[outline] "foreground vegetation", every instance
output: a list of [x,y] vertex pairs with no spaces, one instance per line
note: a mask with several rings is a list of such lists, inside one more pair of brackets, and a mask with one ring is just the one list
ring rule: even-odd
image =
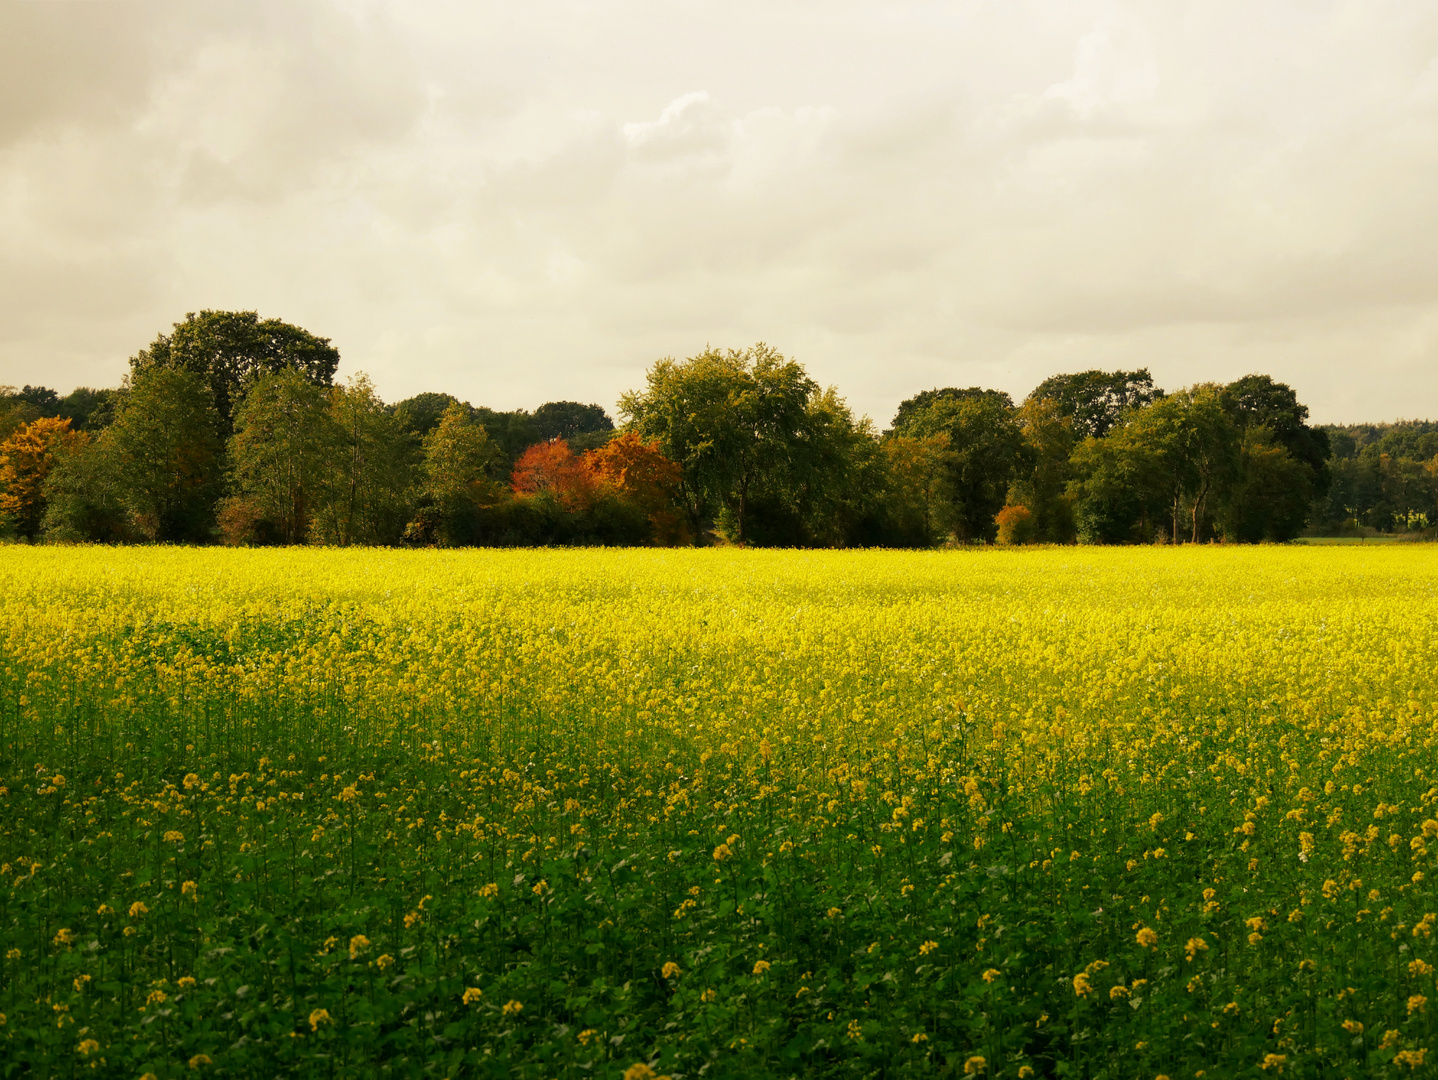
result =
[[1438,818],[1433,741],[1437,552],[1411,545],[1384,549],[1059,549],[1022,553],[507,552],[491,553],[7,548],[0,563],[0,1076],[801,1076],[1348,1077],[1420,1074],[1434,1045]]

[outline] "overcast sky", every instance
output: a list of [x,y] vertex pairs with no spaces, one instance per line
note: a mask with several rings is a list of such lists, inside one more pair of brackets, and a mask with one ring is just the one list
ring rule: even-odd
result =
[[1438,416],[1438,5],[1429,0],[1195,0],[1191,3],[1122,3],[1105,0],[713,0],[506,1],[384,0],[0,0],[0,383],[117,385],[129,356],[191,310],[256,309],[334,339],[346,374],[365,370],[388,401],[432,389],[503,409],[568,398],[612,406],[656,358],[767,340],[884,424],[900,400],[933,385],[987,385],[1021,397],[1052,372],[1147,365],[1164,388],[1264,371],[1292,384],[1320,422]]

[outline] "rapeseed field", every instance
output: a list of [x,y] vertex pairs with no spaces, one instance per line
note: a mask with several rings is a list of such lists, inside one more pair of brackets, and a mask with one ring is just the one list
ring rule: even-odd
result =
[[1438,551],[1402,549],[1084,549],[922,553],[643,551],[443,552],[0,548],[0,1076],[154,1077],[1137,1077],[1354,1077],[1421,1074],[1437,1059],[1438,710]]

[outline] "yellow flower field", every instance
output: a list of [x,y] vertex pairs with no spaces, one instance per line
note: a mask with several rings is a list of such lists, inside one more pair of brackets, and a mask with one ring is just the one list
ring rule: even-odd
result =
[[123,1076],[235,1075],[594,1076],[1195,1076],[1352,1076],[1423,1070],[1438,1007],[1435,712],[1437,550],[1407,545],[1387,548],[1059,549],[1015,552],[493,551],[489,552],[0,548],[0,1060]]

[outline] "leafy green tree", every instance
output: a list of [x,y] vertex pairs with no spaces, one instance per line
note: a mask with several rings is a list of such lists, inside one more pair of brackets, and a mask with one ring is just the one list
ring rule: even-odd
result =
[[1307,411],[1291,388],[1264,375],[1249,375],[1224,387],[1223,402],[1242,436],[1238,473],[1224,499],[1222,521],[1226,537],[1247,542],[1290,539],[1300,534],[1308,523],[1314,501],[1325,495],[1332,484],[1331,453],[1327,432],[1306,425]]
[[391,544],[399,541],[409,515],[409,500],[414,483],[414,440],[378,397],[368,377],[360,374],[345,384],[330,388],[326,430],[332,440],[324,450],[310,533],[318,542],[347,546],[355,544]]
[[316,386],[330,386],[339,361],[339,351],[326,339],[275,318],[261,320],[255,312],[205,311],[187,314],[184,322],[175,324],[170,334],[161,333],[151,345],[130,360],[133,374],[155,367],[179,368],[196,373],[209,384],[220,419],[222,435],[230,435],[238,409],[249,389],[261,376],[289,370],[299,371]]
[[893,426],[895,433],[923,438],[945,433],[949,437],[948,458],[954,536],[961,542],[993,542],[997,531],[994,517],[1006,502],[1010,482],[1030,457],[1011,398],[999,391],[972,389],[927,392],[927,403],[906,409],[916,398],[902,404]]
[[129,377],[124,400],[113,423],[100,435],[101,453],[112,456],[123,486],[122,503],[135,531],[148,539],[169,542],[199,542],[209,539],[214,521],[214,507],[222,483],[220,421],[209,385],[198,375],[185,369],[158,367],[137,371]]
[[829,547],[864,546],[882,542],[882,506],[886,473],[884,457],[868,417],[857,418],[833,388],[811,393],[784,468],[775,471],[751,491],[746,510],[745,542],[760,546]]
[[1123,431],[1128,442],[1147,448],[1158,464],[1171,502],[1172,540],[1179,543],[1181,518],[1186,518],[1191,543],[1200,541],[1215,501],[1220,501],[1230,482],[1235,479],[1239,458],[1240,434],[1226,406],[1222,387],[1215,384],[1200,384],[1158,400],[1132,414]]
[[27,385],[17,392],[11,387],[0,386],[0,440],[22,423],[41,418],[69,418],[75,431],[97,432],[113,421],[121,392],[113,389],[75,388],[70,394],[62,396],[50,388]]
[[596,404],[584,404],[568,401],[542,403],[532,414],[531,419],[539,440],[562,438],[573,445],[578,437],[611,432],[614,428],[613,421],[602,407]]
[[1148,370],[1144,368],[1132,372],[1091,370],[1075,374],[1055,375],[1043,381],[1030,395],[1028,401],[1052,401],[1059,415],[1071,419],[1077,439],[1089,437],[1103,438],[1119,423],[1126,412],[1144,407],[1163,397],[1163,391],[1156,387]]
[[1248,543],[1289,540],[1301,534],[1308,523],[1313,497],[1311,471],[1283,446],[1274,443],[1267,428],[1255,425],[1244,429],[1241,434],[1236,472],[1219,504],[1218,523],[1226,540]]
[[881,445],[885,460],[886,479],[883,498],[883,530],[881,540],[886,545],[900,547],[929,547],[944,540],[952,531],[953,497],[950,489],[954,468],[949,449],[950,440],[946,432],[923,438],[894,434],[885,435]]
[[1151,543],[1160,520],[1165,516],[1169,489],[1161,462],[1154,448],[1122,427],[1103,438],[1087,438],[1075,448],[1071,461],[1074,476],[1067,487],[1074,504],[1078,538],[1082,543],[1103,544]]
[[501,483],[506,480],[520,456],[531,446],[542,441],[531,416],[526,410],[498,411],[481,406],[469,408],[472,416],[485,430],[490,441],[499,452],[491,466],[491,477]]
[[455,401],[447,407],[436,426],[424,440],[422,501],[415,518],[406,529],[406,537],[415,542],[455,546],[474,543],[479,535],[482,511],[503,499],[503,487],[491,478],[492,467],[504,456],[466,406]]
[[401,401],[394,406],[394,416],[403,429],[411,433],[416,440],[422,440],[433,431],[448,408],[454,404],[459,404],[458,399],[447,393],[425,392]]
[[325,482],[326,458],[342,439],[330,414],[327,392],[295,368],[285,368],[275,373],[261,374],[253,381],[236,415],[235,431],[229,442],[233,494],[221,510],[222,526],[228,539],[299,544],[308,539],[318,500]]
[[41,411],[26,399],[20,396],[20,392],[9,386],[0,385],[0,440],[5,439],[29,422],[42,418]]
[[[1332,453],[1327,432],[1307,425],[1309,409],[1300,403],[1292,388],[1265,375],[1253,374],[1235,381],[1224,388],[1224,402],[1239,429],[1263,428],[1269,433],[1269,441],[1283,448],[1307,470],[1313,496],[1320,496],[1326,493],[1330,480],[1329,463]],[[1437,445],[1432,453],[1438,453]]]
[[697,538],[717,522],[739,543],[749,542],[750,504],[772,498],[801,454],[811,395],[819,390],[800,365],[763,343],[744,350],[709,350],[683,361],[663,358],[647,371],[645,390],[624,394],[619,409],[637,435],[659,440],[663,454],[681,468],[680,494]]
[[1072,418],[1064,415],[1058,403],[1051,399],[1030,396],[1018,410],[1017,416],[1028,453],[1018,470],[1008,495],[1009,504],[1027,509],[1031,519],[1010,527],[1037,542],[1061,544],[1072,543],[1077,535],[1072,499],[1067,490],[1073,475],[1071,460],[1077,440]]
[[43,526],[45,539],[53,541],[118,543],[138,538],[127,507],[127,488],[124,463],[115,447],[114,439],[103,433],[97,439],[75,443],[57,454],[55,465],[45,482],[46,509]]

